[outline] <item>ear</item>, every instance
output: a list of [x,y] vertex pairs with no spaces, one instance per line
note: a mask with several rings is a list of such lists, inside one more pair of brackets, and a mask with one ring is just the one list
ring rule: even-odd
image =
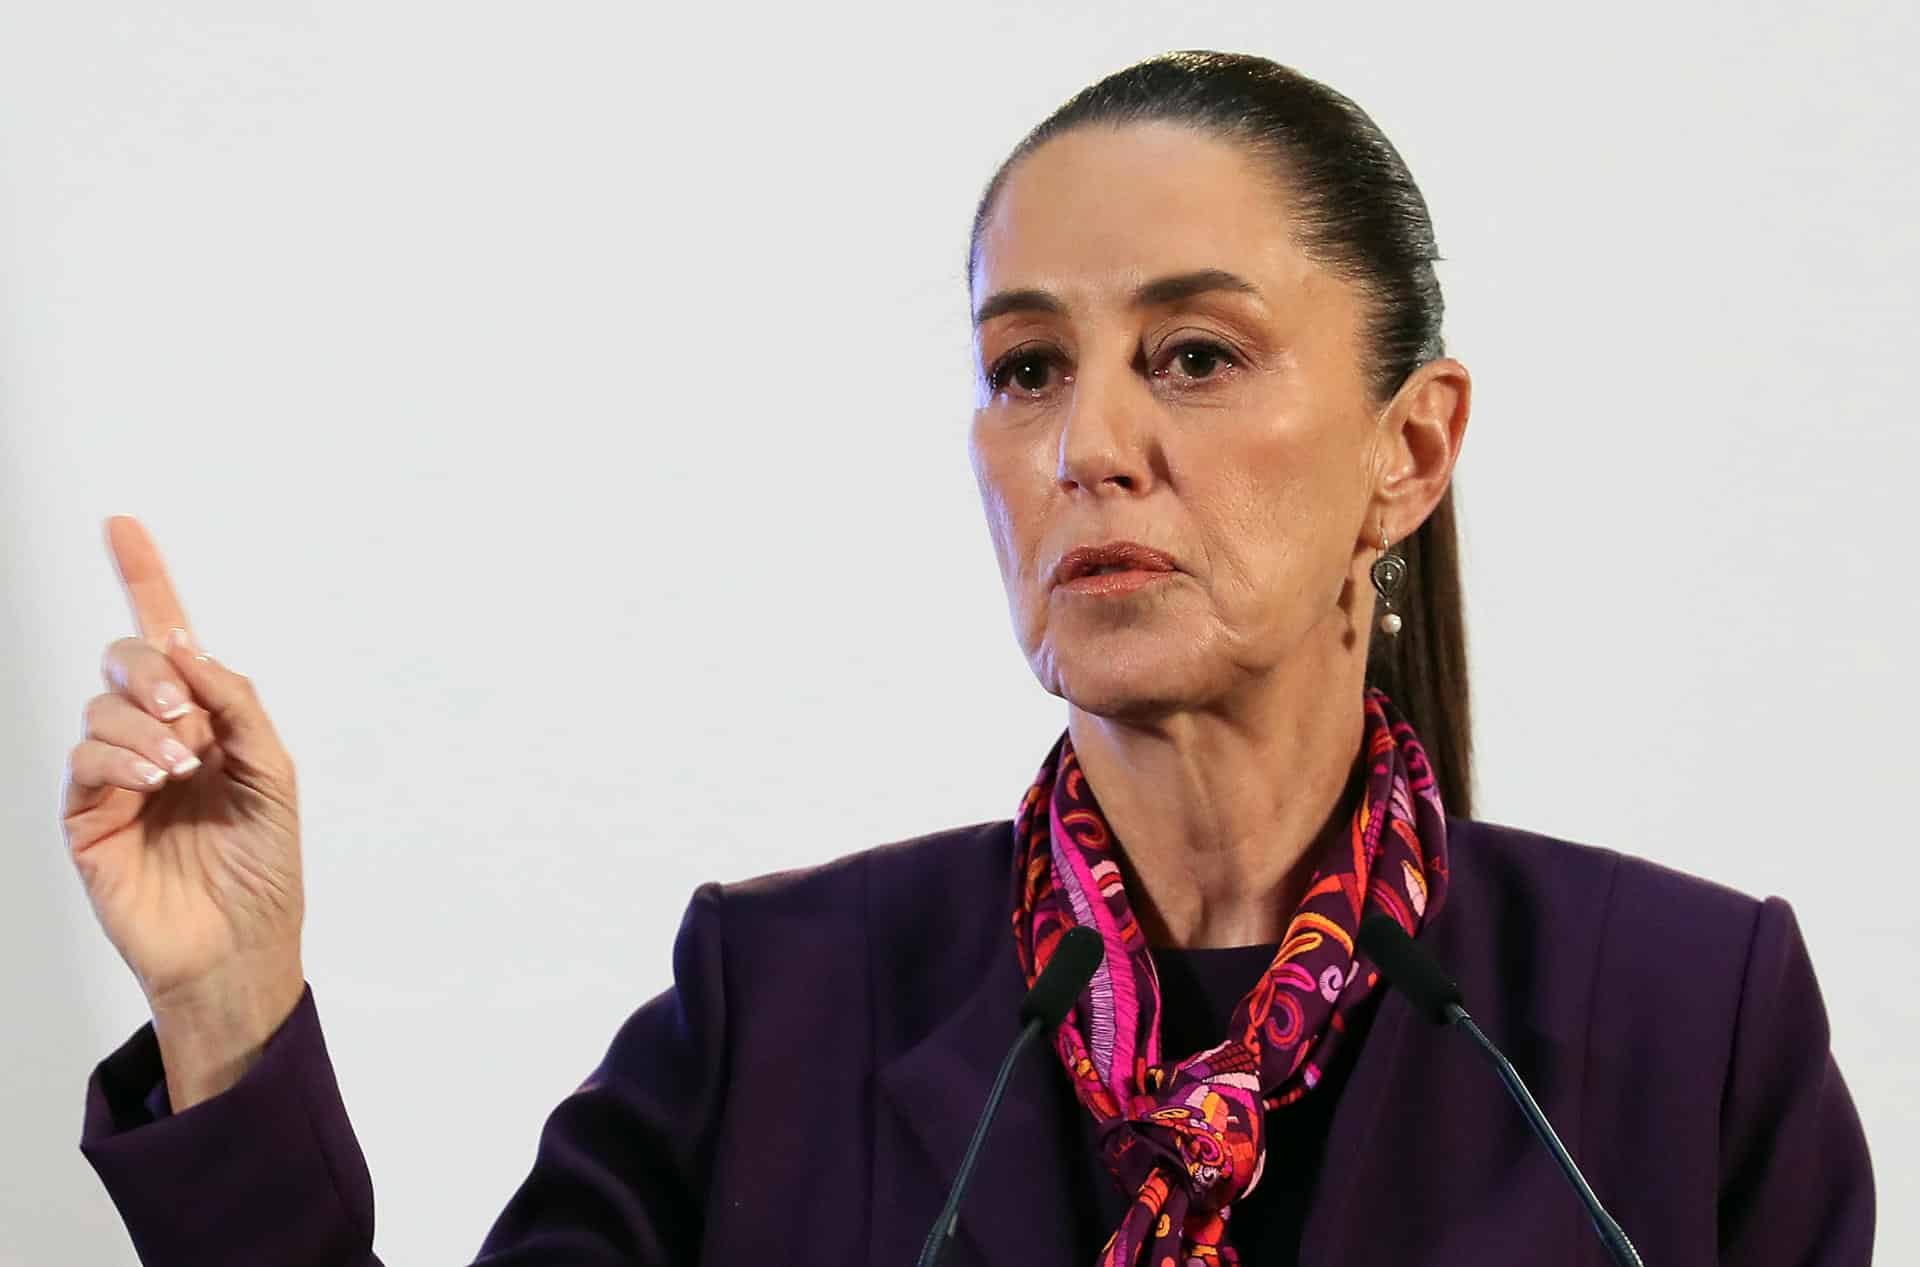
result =
[[1380,416],[1376,445],[1375,496],[1362,532],[1372,538],[1362,544],[1377,548],[1382,529],[1394,543],[1405,540],[1424,522],[1448,488],[1463,440],[1470,412],[1471,380],[1465,365],[1445,356],[1426,363],[1412,373]]

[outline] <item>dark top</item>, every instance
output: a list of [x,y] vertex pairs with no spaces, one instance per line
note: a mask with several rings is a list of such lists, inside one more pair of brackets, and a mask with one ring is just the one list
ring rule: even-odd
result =
[[[1337,1059],[1325,1078],[1300,1100],[1266,1115],[1267,1160],[1254,1191],[1232,1205],[1229,1211],[1230,1240],[1246,1267],[1295,1267],[1312,1181],[1324,1153],[1333,1113],[1350,1061]],[[1224,1040],[1233,1009],[1257,982],[1280,949],[1278,943],[1245,947],[1185,950],[1158,948],[1152,952],[1162,989],[1161,1041],[1164,1060],[1177,1061]]]
[[[489,1267],[604,1267],[631,1263],[825,1267],[913,1263],[1017,1024],[1024,984],[1008,923],[1014,895],[1011,824],[1000,820],[867,850],[819,867],[695,891],[674,949],[674,986],[629,1016],[592,1076],[549,1115],[529,1175],[488,1231],[477,1261]],[[1419,940],[1454,974],[1482,1028],[1507,1051],[1598,1193],[1653,1266],[1862,1267],[1870,1261],[1875,1203],[1865,1138],[1830,1049],[1821,995],[1791,910],[1640,860],[1491,823],[1449,819],[1449,894]],[[1605,1266],[1581,1207],[1465,1036],[1429,1025],[1393,993],[1380,997],[1335,1095],[1310,1094],[1280,1114],[1326,1115],[1275,1123],[1268,1163],[1285,1169],[1243,1262],[1334,1267]],[[373,1189],[328,1060],[311,990],[243,1078],[218,1097],[158,1121],[147,1103],[162,1075],[150,1025],[104,1060],[89,1081],[82,1143],[148,1267],[372,1267]],[[1051,1050],[1032,1046],[1016,1070],[961,1218],[950,1267],[1090,1267],[1126,1201],[1090,1151],[1089,1124]],[[1203,967],[1200,995],[1235,989]]]

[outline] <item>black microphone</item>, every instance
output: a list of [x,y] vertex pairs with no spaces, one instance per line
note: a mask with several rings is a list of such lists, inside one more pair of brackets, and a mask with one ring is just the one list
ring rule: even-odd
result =
[[1002,1099],[1014,1065],[1023,1051],[1040,1033],[1058,1025],[1069,1012],[1104,957],[1101,935],[1089,928],[1077,925],[1062,935],[1046,965],[1019,1008],[1023,1027],[1003,1060],[943,1208],[933,1225],[917,1261],[917,1267],[936,1267],[956,1232],[959,1205],[970,1179],[990,1125]]
[[1389,984],[1401,990],[1418,1011],[1435,1024],[1463,1028],[1489,1059],[1532,1130],[1545,1145],[1584,1204],[1599,1237],[1618,1267],[1644,1267],[1642,1260],[1621,1227],[1603,1207],[1510,1061],[1482,1032],[1464,1008],[1461,989],[1392,916],[1379,912],[1362,921],[1357,938],[1359,947],[1379,969]]

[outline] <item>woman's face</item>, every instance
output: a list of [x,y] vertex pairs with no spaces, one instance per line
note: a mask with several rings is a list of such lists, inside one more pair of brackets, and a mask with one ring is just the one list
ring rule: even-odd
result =
[[[970,448],[1019,641],[1043,687],[1095,715],[1147,717],[1219,703],[1267,677],[1283,662],[1365,654],[1372,595],[1365,582],[1385,511],[1374,493],[1395,441],[1364,379],[1363,300],[1356,286],[1306,258],[1293,240],[1284,192],[1232,144],[1177,125],[1080,128],[1051,140],[1015,165],[982,232],[972,275],[979,385]],[[1130,541],[1170,556],[1171,572],[1059,585],[1055,571],[1074,548]],[[1418,523],[1388,523],[1396,541]]]

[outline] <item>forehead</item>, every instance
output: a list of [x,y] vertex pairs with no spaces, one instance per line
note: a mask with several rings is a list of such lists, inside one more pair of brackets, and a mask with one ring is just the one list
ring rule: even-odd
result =
[[975,298],[1003,290],[1033,287],[1088,301],[1129,292],[1144,279],[1207,269],[1223,269],[1249,277],[1270,297],[1314,289],[1323,270],[1302,255],[1293,239],[1287,198],[1276,173],[1233,142],[1175,124],[1084,127],[1053,138],[1020,160],[1009,172],[981,233],[972,283]]

